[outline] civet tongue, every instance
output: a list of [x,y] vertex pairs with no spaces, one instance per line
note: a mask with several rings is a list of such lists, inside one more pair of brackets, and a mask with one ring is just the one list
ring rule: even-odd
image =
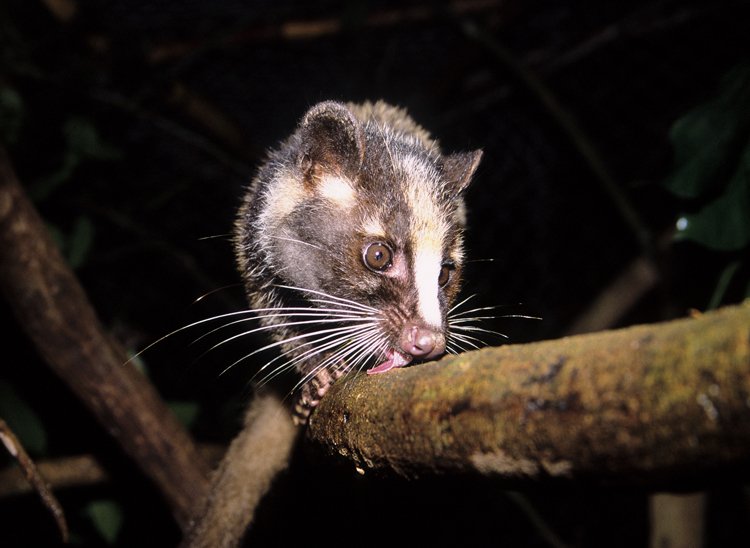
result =
[[411,362],[411,356],[405,355],[395,350],[389,349],[386,355],[386,360],[378,365],[371,368],[366,371],[368,375],[370,375],[382,373],[394,368],[405,366]]

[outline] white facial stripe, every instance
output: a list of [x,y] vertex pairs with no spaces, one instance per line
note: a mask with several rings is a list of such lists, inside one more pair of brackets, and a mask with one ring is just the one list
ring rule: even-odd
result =
[[419,246],[414,255],[414,279],[418,295],[418,307],[423,320],[433,327],[438,328],[442,327],[442,317],[438,297],[438,279],[441,267],[442,257],[439,249],[435,249],[429,246]]
[[443,259],[442,252],[444,239],[448,228],[442,211],[437,207],[435,198],[432,194],[433,180],[437,175],[426,165],[407,157],[404,161],[405,171],[408,177],[405,189],[412,216],[410,226],[413,255],[413,275],[418,297],[418,310],[423,320],[434,328],[442,327],[442,315],[440,309],[438,279]]
[[324,175],[320,180],[317,185],[318,192],[320,196],[330,201],[339,206],[349,209],[356,204],[355,191],[352,183],[346,179],[340,177],[329,175]]

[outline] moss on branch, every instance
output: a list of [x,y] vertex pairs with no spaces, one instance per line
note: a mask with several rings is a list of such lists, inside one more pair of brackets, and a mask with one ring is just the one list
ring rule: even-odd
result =
[[364,469],[388,469],[411,476],[426,472],[471,471],[511,479],[552,476],[622,483],[640,482],[656,486],[737,464],[750,463],[750,302],[692,318],[523,345],[489,348],[376,376],[359,375],[335,384],[310,419],[308,438]]

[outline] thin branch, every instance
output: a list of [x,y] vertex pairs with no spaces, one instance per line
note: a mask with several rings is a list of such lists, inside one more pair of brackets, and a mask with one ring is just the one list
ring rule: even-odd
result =
[[674,231],[670,229],[659,237],[656,246],[654,256],[642,255],[633,260],[610,284],[601,291],[586,308],[572,323],[566,331],[566,335],[572,335],[604,330],[614,327],[647,293],[659,284],[662,278],[660,270],[656,264],[666,253],[673,241]]
[[[214,48],[233,47],[253,42],[275,40],[291,41],[317,39],[339,34],[349,27],[343,17],[324,18],[304,20],[288,20],[275,25],[243,25],[232,33],[223,28],[220,35],[203,40],[173,41],[155,46],[148,53],[149,62],[156,64],[175,60]],[[483,13],[500,13],[507,3],[503,0],[455,0],[446,4],[434,4],[428,3],[391,9],[373,11],[358,21],[358,27],[367,28],[385,28],[428,21],[447,15],[475,15]]]
[[520,63],[504,45],[473,23],[466,21],[461,27],[467,36],[483,46],[497,58],[504,67],[512,72],[545,108],[553,119],[570,139],[616,207],[620,215],[632,231],[636,239],[646,254],[651,255],[652,242],[650,231],[629,199],[620,187],[594,144],[572,115],[559,101],[552,91],[536,75],[532,70]]
[[13,432],[4,421],[0,418],[0,440],[10,455],[15,458],[21,469],[27,482],[39,495],[43,503],[49,510],[53,516],[59,530],[63,543],[68,543],[69,531],[62,507],[54,495],[45,479],[39,471],[37,467]]
[[[37,460],[36,465],[41,475],[45,479],[52,490],[57,491],[64,489],[106,484],[111,480],[110,473],[98,458],[93,455],[83,454],[72,456]],[[13,466],[0,470],[0,499],[8,497],[28,495],[33,490],[19,469]],[[199,444],[197,448],[199,452],[206,461],[212,463],[218,463],[226,450],[225,446],[218,444]]]
[[529,344],[490,348],[375,376],[362,375],[333,386],[311,417],[307,437],[333,454],[342,455],[360,469],[388,469],[409,476],[427,472],[474,472],[509,479],[557,477],[656,487],[674,484],[682,480],[707,481],[711,473],[732,466],[748,466],[750,455],[750,301],[741,306],[729,307],[694,318]]

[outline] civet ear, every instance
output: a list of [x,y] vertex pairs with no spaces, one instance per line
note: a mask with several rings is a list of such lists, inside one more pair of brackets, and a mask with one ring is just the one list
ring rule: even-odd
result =
[[313,106],[303,117],[299,127],[299,141],[300,147],[297,158],[307,184],[313,184],[322,173],[328,172],[354,178],[364,159],[364,136],[362,128],[350,109],[340,102],[326,101]]
[[483,153],[481,149],[469,152],[464,152],[456,153],[445,156],[442,160],[441,171],[443,179],[451,193],[454,196],[461,194],[468,186],[481,160]]

